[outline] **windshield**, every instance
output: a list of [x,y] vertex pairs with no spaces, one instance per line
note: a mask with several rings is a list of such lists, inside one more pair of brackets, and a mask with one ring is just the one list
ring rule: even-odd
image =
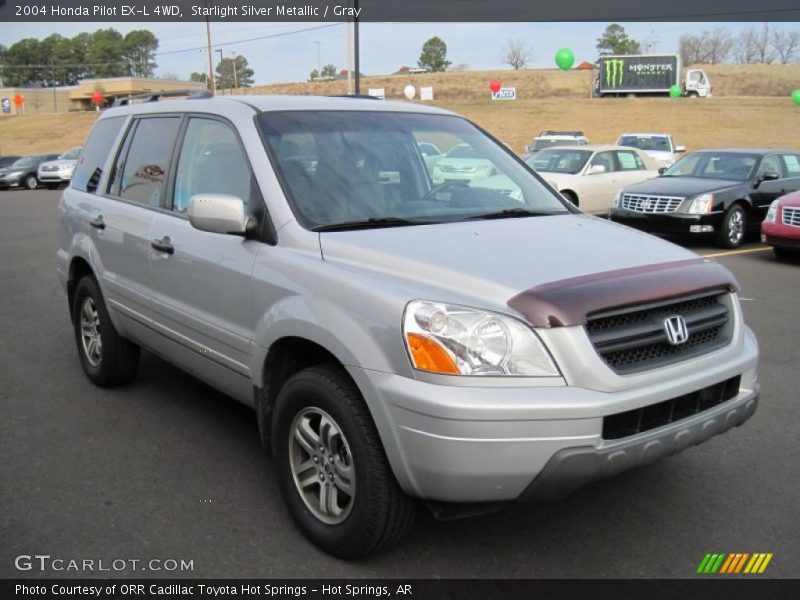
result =
[[758,162],[759,156],[749,154],[725,152],[696,152],[683,157],[667,170],[663,176],[668,177],[694,177],[708,179],[720,179],[742,181],[749,180]]
[[538,152],[525,160],[535,171],[574,174],[579,172],[584,166],[593,152],[587,150],[557,149],[549,149]]
[[36,165],[36,157],[24,157],[15,161],[12,166],[15,167],[28,167]]
[[81,147],[75,147],[65,152],[58,157],[59,159],[70,160],[76,160],[79,156],[81,151]]
[[580,141],[574,138],[572,139],[535,139],[532,146],[531,150],[535,151],[554,146],[568,146],[581,145]]
[[[272,161],[299,222],[309,229],[334,229],[337,225],[371,227],[450,222],[484,217],[493,219],[499,213],[509,218],[534,214],[564,214],[570,212],[554,193],[502,147],[464,119],[455,116],[373,111],[288,111],[260,113],[258,121]],[[478,187],[475,182],[506,177],[522,191],[514,198],[493,187]],[[418,146],[423,143],[434,145],[446,154],[437,161],[423,156]]]
[[658,151],[671,152],[672,150],[668,136],[631,135],[621,136],[616,145],[637,148],[646,151]]

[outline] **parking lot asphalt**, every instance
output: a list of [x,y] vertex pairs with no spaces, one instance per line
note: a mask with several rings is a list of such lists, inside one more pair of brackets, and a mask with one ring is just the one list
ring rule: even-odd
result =
[[[742,283],[742,306],[761,344],[761,403],[755,416],[743,426],[682,453],[581,489],[561,502],[517,506],[495,515],[438,523],[424,510],[407,540],[384,553],[362,561],[344,562],[330,557],[309,544],[292,525],[279,495],[271,463],[259,446],[252,411],[153,356],[144,355],[138,377],[130,386],[110,391],[94,387],[81,372],[64,296],[53,269],[58,232],[57,191],[0,191],[0,489],[0,577],[65,576],[296,577],[496,578],[589,577],[692,577],[706,552],[774,552],[765,577],[800,577],[800,292],[800,264],[780,261],[754,241],[742,249],[753,251],[728,254],[704,245],[692,246],[699,254],[714,254]],[[16,571],[15,556],[45,554],[68,560],[160,559],[193,560],[192,572],[93,572]]]

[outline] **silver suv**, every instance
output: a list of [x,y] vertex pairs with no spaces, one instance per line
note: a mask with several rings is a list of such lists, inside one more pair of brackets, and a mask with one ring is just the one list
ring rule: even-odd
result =
[[[559,498],[582,485],[697,444],[744,422],[755,412],[758,396],[756,339],[743,322],[735,278],[717,263],[649,235],[581,213],[553,191],[512,152],[465,119],[441,109],[367,99],[244,96],[145,103],[106,110],[90,134],[71,183],[59,205],[63,221],[56,267],[67,294],[81,365],[94,384],[112,386],[130,382],[136,373],[140,347],[148,349],[253,408],[261,440],[270,452],[283,498],[303,533],[324,550],[340,557],[364,556],[400,538],[410,527],[420,498],[442,519],[490,510],[507,502]],[[519,197],[453,180],[435,185],[419,146],[432,142],[444,152],[463,143],[521,190]]]

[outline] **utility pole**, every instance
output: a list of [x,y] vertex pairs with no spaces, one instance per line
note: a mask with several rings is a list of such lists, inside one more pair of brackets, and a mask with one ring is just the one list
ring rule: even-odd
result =
[[[207,47],[208,55],[209,80],[211,83],[211,91],[212,95],[216,95],[216,81],[213,69],[213,64],[211,46],[211,41],[210,24],[209,17],[206,17]],[[206,0],[205,3],[206,8],[208,8],[208,1]]]
[[58,113],[57,106],[57,94],[56,90],[55,71],[55,67],[51,64],[51,81],[53,89],[53,105],[54,113]]
[[232,59],[232,66],[233,74],[234,88],[238,90],[238,78],[237,71],[238,69],[236,51],[231,51]]
[[[217,49],[214,51],[220,55],[220,71],[221,71],[220,75],[222,76],[223,55],[223,50],[219,49]],[[220,82],[220,89],[222,94],[224,95],[224,87],[222,87],[222,82]]]
[[317,61],[318,67],[317,71],[319,79],[322,75],[321,70],[321,42],[319,41],[312,42],[317,45]]
[[347,85],[348,83],[347,92],[348,96],[353,94],[353,87],[352,74],[353,70],[352,25],[352,21],[348,21],[346,25],[347,29],[346,51],[347,61]]
[[[354,19],[354,52],[355,56],[354,60],[355,78],[355,95],[361,95],[360,86],[360,56],[359,33],[359,21],[357,15]],[[356,14],[358,14],[359,3],[358,0],[354,0],[354,6]]]

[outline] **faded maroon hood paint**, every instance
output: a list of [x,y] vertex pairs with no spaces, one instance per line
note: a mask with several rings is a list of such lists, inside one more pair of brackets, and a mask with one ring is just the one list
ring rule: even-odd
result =
[[714,290],[738,292],[738,284],[733,276],[725,267],[709,259],[693,259],[633,267],[591,274],[548,283],[533,287],[511,298],[508,302],[508,306],[524,316],[531,325],[538,327],[557,327],[581,325],[592,312],[664,300],[689,294]]

